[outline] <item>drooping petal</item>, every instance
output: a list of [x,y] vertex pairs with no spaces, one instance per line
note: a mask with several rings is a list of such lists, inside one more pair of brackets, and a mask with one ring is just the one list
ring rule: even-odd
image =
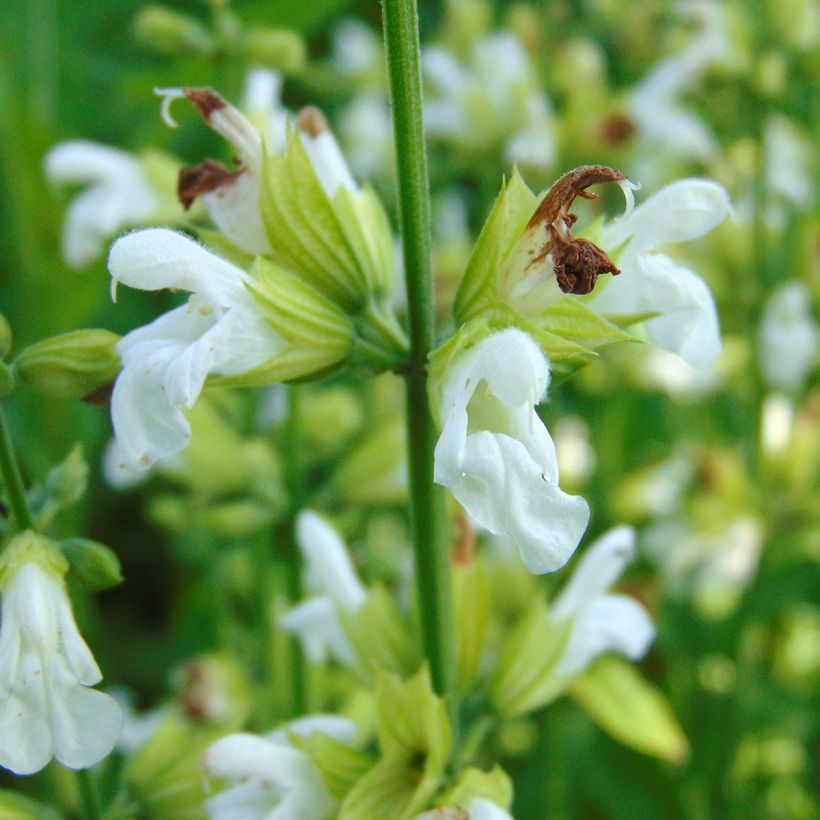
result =
[[134,350],[142,354],[142,358],[134,357],[132,364],[126,363],[114,386],[111,403],[112,419],[118,447],[126,465],[139,469],[145,469],[157,460],[185,448],[190,440],[190,425],[181,410],[169,400],[163,384],[163,377],[170,361],[185,348],[180,342],[174,346],[162,341],[144,344]]
[[628,218],[607,224],[603,229],[602,245],[607,248],[616,248],[628,239],[629,243],[621,260],[624,267],[628,266],[627,260],[667,243],[687,241],[698,238],[715,228],[732,211],[727,191],[717,183],[703,179],[690,178],[677,181],[666,186],[637,207]]
[[222,738],[211,745],[206,751],[203,762],[207,774],[212,777],[261,779],[276,784],[286,784],[290,781],[298,781],[305,768],[311,765],[308,757],[300,751],[278,744],[273,743],[266,739],[249,733],[237,733]]
[[45,174],[52,183],[77,183],[101,181],[117,181],[140,171],[140,165],[135,157],[122,150],[102,144],[84,140],[70,140],[54,146],[46,155],[44,162]]
[[620,576],[626,566],[633,560],[635,552],[635,532],[632,527],[621,525],[610,530],[598,539],[582,556],[569,581],[553,604],[552,613],[558,620],[565,620],[576,616],[594,599],[606,592]]
[[44,768],[53,756],[53,750],[51,729],[47,720],[47,712],[42,707],[42,701],[32,703],[25,692],[5,695],[0,688],[0,766],[20,775],[34,774]]
[[344,632],[334,603],[329,597],[319,596],[297,604],[281,616],[277,622],[279,628],[298,637],[304,652],[311,662],[322,665],[330,655],[346,666],[356,664],[356,654]]
[[80,686],[74,686],[59,694],[52,703],[54,750],[55,758],[70,769],[82,769],[92,766],[107,756],[113,749],[121,733],[124,720],[122,710],[113,697],[102,692]]
[[571,633],[563,653],[553,672],[556,677],[570,676],[582,671],[597,657],[606,652],[616,652],[634,660],[641,658],[645,654],[655,635],[654,624],[645,609],[631,597],[620,595],[603,595],[594,599],[574,620]]
[[200,294],[211,304],[225,306],[248,301],[249,297],[244,286],[245,274],[237,267],[214,254],[185,234],[162,228],[156,228],[132,232],[120,238],[111,246],[108,263],[113,280],[141,290],[155,290],[174,288]]
[[722,348],[717,311],[711,292],[703,280],[695,273],[660,254],[647,254],[637,258],[623,276],[611,283],[594,301],[596,309],[611,316],[656,313],[660,315],[647,320],[644,324],[648,337],[661,348],[678,355],[693,369],[704,370],[712,365]]
[[296,522],[296,537],[300,548],[309,563],[321,589],[333,599],[348,610],[355,610],[364,602],[366,591],[356,574],[344,543],[336,531],[320,516],[309,510],[304,510],[299,515]]

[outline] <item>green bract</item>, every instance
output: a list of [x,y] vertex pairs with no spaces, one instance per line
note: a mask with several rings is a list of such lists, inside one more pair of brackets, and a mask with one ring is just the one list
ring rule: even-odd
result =
[[602,728],[620,742],[646,754],[679,764],[685,761],[689,753],[689,744],[666,698],[661,691],[648,681],[629,663],[614,657],[601,657],[571,684],[570,693]]
[[89,329],[74,331],[45,339],[30,346],[21,352],[14,361],[14,372],[21,382],[40,391],[53,395],[70,398],[81,398],[112,383],[120,371],[120,362],[115,346],[119,339],[118,335],[106,330]]

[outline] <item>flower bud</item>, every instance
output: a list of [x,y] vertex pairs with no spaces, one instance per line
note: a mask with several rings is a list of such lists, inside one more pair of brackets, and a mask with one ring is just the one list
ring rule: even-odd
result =
[[99,329],[84,329],[51,337],[36,343],[22,351],[14,362],[14,370],[21,382],[37,390],[65,398],[82,398],[112,383],[120,372],[120,361],[114,347],[120,337],[111,332]]
[[71,570],[86,588],[93,590],[103,590],[119,585],[123,580],[119,559],[111,549],[98,542],[83,538],[71,538],[59,542],[59,547],[63,554],[68,560]]
[[12,344],[12,332],[10,324],[4,315],[0,313],[0,359],[3,359],[8,353]]
[[206,52],[212,47],[211,38],[204,26],[194,19],[164,7],[163,6],[145,6],[138,14],[135,20],[135,36],[138,41],[158,52],[170,54],[192,52]]
[[244,45],[245,55],[250,63],[270,66],[286,73],[293,73],[298,71],[304,66],[306,53],[305,42],[297,32],[286,29],[264,28],[250,29],[245,38]]

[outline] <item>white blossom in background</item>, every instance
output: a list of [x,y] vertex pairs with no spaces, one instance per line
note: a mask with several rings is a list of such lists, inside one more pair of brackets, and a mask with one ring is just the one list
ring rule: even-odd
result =
[[205,753],[203,763],[207,777],[228,780],[227,788],[205,802],[205,808],[211,820],[321,820],[332,816],[337,804],[326,788],[320,774],[307,755],[289,745],[288,732],[308,737],[316,732],[328,736],[341,743],[351,744],[356,740],[357,729],[351,721],[332,715],[314,715],[299,719],[264,737],[243,733],[227,736],[212,744]]
[[188,303],[166,313],[147,326],[129,332],[116,345],[124,367],[114,386],[111,405],[112,417],[121,464],[131,470],[145,470],[158,460],[185,448],[190,440],[190,427],[183,410],[194,405],[209,374],[234,375],[251,371],[272,357],[285,343],[265,321],[246,285],[247,274],[183,234],[165,229],[148,229],[123,236],[113,244],[108,261],[114,287],[118,283],[145,290],[174,288],[192,293]]
[[525,566],[534,573],[550,572],[562,566],[576,548],[586,528],[590,513],[585,499],[567,494],[560,489],[555,445],[534,407],[545,398],[550,375],[548,362],[534,341],[526,333],[513,328],[492,334],[462,354],[449,367],[442,390],[440,413],[442,431],[435,449],[435,481],[448,488],[477,524],[494,534],[508,536],[516,543]]
[[26,532],[13,541],[4,553],[0,567],[0,590],[2,597],[0,620],[0,766],[19,774],[31,774],[43,769],[53,757],[68,768],[79,769],[90,767],[107,756],[118,740],[123,724],[122,711],[112,696],[89,688],[100,682],[102,676],[91,652],[78,631],[63,578],[67,568],[64,558],[34,533]]
[[450,141],[476,151],[487,150],[501,144],[505,162],[543,169],[551,165],[555,156],[555,129],[549,99],[540,87],[530,58],[517,38],[509,33],[500,33],[474,41],[468,63],[464,64],[452,53],[442,46],[427,46],[422,51],[422,66],[427,88],[425,99],[425,127],[431,137]]
[[149,179],[142,161],[136,156],[112,147],[84,140],[74,140],[57,144],[47,154],[44,160],[45,173],[51,184],[80,184],[88,186],[72,200],[66,213],[61,237],[63,258],[71,267],[82,268],[100,256],[105,241],[125,229],[153,221],[161,208],[162,198]]
[[788,221],[790,213],[795,210],[801,211],[810,208],[815,198],[815,181],[816,152],[812,141],[789,118],[775,113],[765,123],[763,144],[765,181],[768,195],[766,206],[766,220],[774,228],[783,229]]
[[339,115],[339,130],[352,171],[361,179],[370,179],[387,176],[393,164],[393,136],[389,105],[383,92],[375,91],[364,91],[354,96]]
[[715,137],[708,125],[687,107],[683,99],[685,92],[695,87],[701,76],[710,66],[727,58],[731,51],[726,10],[721,3],[710,0],[681,3],[677,9],[698,23],[700,29],[680,52],[660,61],[632,91],[627,102],[627,110],[630,118],[637,127],[639,139],[651,148],[638,158],[637,174],[645,180],[656,182],[655,175],[658,154],[705,162],[713,158],[717,149]]
[[732,211],[728,195],[721,186],[708,180],[684,179],[666,186],[637,207],[625,218],[605,224],[601,235],[601,247],[615,249],[628,243],[617,261],[623,275],[594,291],[590,306],[600,312],[616,318],[658,313],[643,323],[649,339],[661,348],[679,355],[692,369],[703,370],[711,366],[722,349],[717,312],[711,292],[701,277],[657,250],[665,245],[697,239],[715,228]]
[[763,531],[759,521],[751,515],[740,515],[708,530],[698,530],[689,521],[674,519],[653,524],[644,533],[643,541],[647,554],[659,565],[669,589],[677,596],[690,595],[703,613],[712,617],[721,617],[729,611],[755,575],[763,545]]
[[552,674],[559,678],[568,678],[581,672],[589,666],[595,658],[606,652],[615,652],[636,661],[644,656],[655,635],[654,625],[645,609],[631,597],[607,592],[635,556],[635,532],[630,526],[619,526],[602,535],[582,556],[570,579],[552,605],[550,612],[551,618],[558,622],[571,622],[571,630],[566,644]]
[[314,663],[323,663],[329,655],[342,663],[350,665],[356,662],[356,654],[345,635],[338,614],[337,607],[354,613],[365,602],[366,589],[357,576],[346,547],[338,533],[319,515],[309,510],[303,510],[296,519],[296,539],[306,563],[307,575],[307,586],[319,594],[293,607],[278,620],[278,626],[285,631],[298,636],[307,657]]
[[820,336],[817,323],[812,314],[811,293],[806,285],[798,281],[791,281],[779,287],[766,304],[759,331],[760,366],[766,383],[772,388],[791,392],[801,390],[818,358],[818,343]]

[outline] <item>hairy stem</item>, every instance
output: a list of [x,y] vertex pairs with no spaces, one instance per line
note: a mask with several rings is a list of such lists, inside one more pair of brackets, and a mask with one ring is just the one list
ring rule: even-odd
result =
[[411,350],[406,373],[410,510],[424,649],[436,691],[446,697],[454,731],[457,702],[455,682],[454,633],[442,490],[433,483],[433,459],[435,432],[427,400],[427,357],[434,344],[434,312],[430,255],[431,238],[429,188],[423,130],[417,0],[383,0],[383,17],[396,155],[399,198],[398,203],[406,282]]

